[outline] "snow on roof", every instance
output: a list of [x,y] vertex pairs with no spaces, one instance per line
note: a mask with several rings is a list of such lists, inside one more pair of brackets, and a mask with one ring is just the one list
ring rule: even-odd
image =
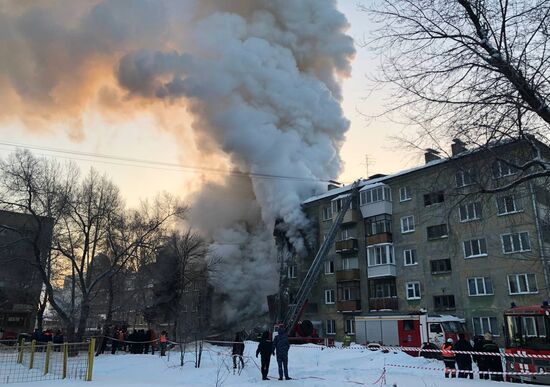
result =
[[330,200],[335,200],[347,198],[347,197],[351,195],[349,194],[342,194]]

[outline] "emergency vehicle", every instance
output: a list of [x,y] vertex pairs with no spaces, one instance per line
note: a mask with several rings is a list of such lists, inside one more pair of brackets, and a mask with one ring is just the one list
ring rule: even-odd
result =
[[465,333],[464,325],[466,320],[450,315],[429,315],[425,313],[417,313],[413,314],[393,314],[358,316],[355,317],[356,341],[371,347],[379,345],[386,346],[409,347],[420,347],[425,343],[433,343],[438,349],[449,337],[456,341],[459,333]]
[[[516,372],[550,372],[550,308],[547,301],[541,305],[522,307],[516,307],[513,303],[511,309],[504,311],[505,333],[505,351],[508,354],[527,355],[548,355],[549,359],[540,359],[525,357],[506,357],[506,370]],[[550,375],[524,375],[520,376],[513,376],[507,377],[511,381],[525,382],[532,383],[550,385]]]

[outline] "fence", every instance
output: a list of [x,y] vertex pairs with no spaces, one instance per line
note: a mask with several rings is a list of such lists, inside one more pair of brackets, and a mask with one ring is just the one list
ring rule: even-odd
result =
[[78,379],[88,381],[92,381],[95,339],[84,343],[70,343],[54,344],[50,342],[45,344],[34,341],[18,343],[14,341],[0,341],[0,383],[15,383],[50,380],[69,379]]

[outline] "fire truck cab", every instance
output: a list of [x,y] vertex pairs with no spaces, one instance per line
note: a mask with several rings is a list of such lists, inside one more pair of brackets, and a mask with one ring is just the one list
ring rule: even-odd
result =
[[[542,305],[524,307],[517,307],[514,305],[509,309],[504,312],[505,330],[505,353],[521,355],[548,355],[550,358],[550,306],[546,302]],[[506,357],[506,367],[507,371],[519,372],[550,372],[550,359],[537,359],[533,357],[511,357]],[[510,377],[509,379],[522,382],[550,385],[550,375],[523,375]]]
[[439,347],[449,338],[456,340],[459,333],[464,332],[464,319],[449,315],[430,315],[419,313],[418,314],[380,315],[359,316],[355,317],[356,333],[356,338],[357,342],[366,345],[374,343],[387,346],[419,347],[428,342],[432,343]]

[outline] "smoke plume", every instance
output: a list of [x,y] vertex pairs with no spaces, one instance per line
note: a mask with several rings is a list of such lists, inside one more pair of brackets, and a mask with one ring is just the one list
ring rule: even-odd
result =
[[[7,45],[0,45],[0,86],[0,98],[13,98],[14,113],[43,116],[46,110],[50,116],[77,117],[94,101],[108,100],[111,105],[122,106],[139,102],[177,105],[191,115],[194,145],[200,154],[227,159],[232,169],[251,174],[247,177],[229,177],[220,183],[208,182],[192,198],[192,223],[212,240],[214,252],[224,258],[215,278],[218,291],[225,295],[224,317],[229,321],[260,312],[266,295],[277,291],[278,271],[272,233],[275,219],[283,219],[288,227],[287,236],[299,253],[305,246],[298,230],[308,228],[308,221],[300,209],[300,201],[325,185],[316,181],[336,178],[342,167],[339,151],[349,124],[342,114],[340,81],[350,74],[350,62],[354,54],[352,39],[346,35],[347,21],[337,9],[335,0],[103,0],[76,2],[50,0],[42,8],[15,1],[0,9],[0,35],[9,37]],[[299,177],[303,179],[257,178],[255,174]]]

